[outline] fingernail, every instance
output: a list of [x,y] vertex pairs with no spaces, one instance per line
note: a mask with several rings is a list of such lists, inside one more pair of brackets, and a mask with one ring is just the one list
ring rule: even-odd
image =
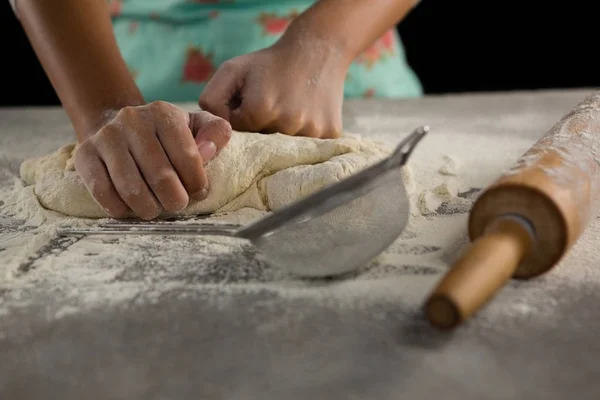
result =
[[215,143],[211,141],[207,141],[199,145],[198,149],[200,154],[202,158],[205,163],[211,160],[214,156],[217,150]]
[[197,200],[203,200],[207,198],[208,196],[208,190],[205,188],[203,188],[191,195],[191,197]]

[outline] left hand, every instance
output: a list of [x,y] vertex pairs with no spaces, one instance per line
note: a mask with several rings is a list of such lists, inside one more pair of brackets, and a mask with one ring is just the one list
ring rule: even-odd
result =
[[207,84],[200,97],[199,104],[202,109],[227,120],[234,130],[267,133],[279,132],[284,134],[322,138],[335,138],[341,136],[342,126],[342,109],[344,81],[348,66],[347,61],[332,48],[319,41],[301,40],[280,41],[273,46],[266,49],[234,58],[224,63]]

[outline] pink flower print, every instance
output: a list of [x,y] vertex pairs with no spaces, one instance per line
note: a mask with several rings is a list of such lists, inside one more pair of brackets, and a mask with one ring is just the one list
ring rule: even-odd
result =
[[201,49],[190,46],[187,51],[186,60],[183,71],[183,81],[186,82],[205,83],[211,78],[215,71],[215,67],[212,61],[213,54],[205,54]]
[[278,35],[283,33],[287,28],[292,21],[294,19],[298,16],[298,12],[294,10],[289,14],[284,16],[280,16],[276,14],[261,13],[258,18],[258,22],[263,28],[263,34],[268,35]]

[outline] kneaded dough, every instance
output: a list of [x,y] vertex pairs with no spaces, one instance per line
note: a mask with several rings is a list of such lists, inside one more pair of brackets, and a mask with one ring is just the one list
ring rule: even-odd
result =
[[[392,149],[388,146],[356,136],[347,136],[337,139],[320,139],[273,134],[267,135],[252,133],[233,132],[229,143],[206,167],[210,188],[209,196],[203,201],[191,201],[187,207],[175,215],[194,215],[237,210],[248,207],[266,211],[274,210],[300,199],[327,185],[338,181],[371,165],[388,155]],[[72,156],[76,150],[76,143],[71,143],[46,156],[27,160],[21,164],[20,173],[23,180],[30,185],[35,185],[34,191],[43,207],[71,216],[93,218],[106,218],[107,214],[88,192],[73,165]],[[165,212],[160,216],[167,217],[174,214]]]

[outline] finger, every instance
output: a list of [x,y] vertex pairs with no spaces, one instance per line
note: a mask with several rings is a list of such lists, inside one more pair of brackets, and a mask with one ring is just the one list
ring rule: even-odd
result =
[[185,190],[189,196],[197,200],[203,200],[208,196],[209,184],[203,165],[204,163],[193,135],[188,125],[190,122],[188,113],[180,109],[174,107],[170,112],[174,114],[172,118],[155,118],[156,134],[158,139]]
[[330,117],[328,121],[324,126],[323,132],[321,138],[337,138],[341,137],[343,129],[343,125],[342,118],[341,109],[337,109],[339,111],[329,114]]
[[243,78],[241,75],[241,69],[233,62],[230,61],[223,63],[206,85],[199,98],[199,104],[202,110],[209,112],[229,121],[231,110],[237,108],[241,102],[240,91],[243,85]]
[[229,120],[233,129],[239,131],[256,132],[260,132],[275,121],[276,117],[275,111],[272,103],[267,95],[263,95],[262,91],[254,90],[250,87],[244,87],[242,94],[243,99],[239,108],[232,110]]
[[170,212],[177,212],[182,210],[188,205],[189,197],[187,192],[155,132],[151,132],[146,138],[139,135],[128,135],[130,153],[131,153],[140,171],[146,182],[164,209]]
[[[127,143],[120,141],[119,145],[115,146],[115,141],[105,140],[97,140],[96,147],[101,158],[106,166],[111,179],[116,190],[121,198],[135,214],[144,219],[149,220],[157,217],[162,211],[160,204],[144,180],[133,157],[130,152]],[[105,130],[111,126],[107,125],[102,129]],[[117,134],[122,135],[119,131],[115,129]]]
[[208,112],[198,112],[189,114],[190,121],[189,126],[194,137],[204,163],[208,162],[222,150],[227,144],[231,138],[232,130],[230,123],[223,119],[213,115]]
[[130,212],[129,208],[121,199],[111,180],[105,165],[93,147],[88,145],[83,145],[75,152],[75,167],[85,186],[93,198],[108,215],[114,218],[126,218]]
[[323,133],[322,129],[314,122],[312,121],[309,121],[305,122],[302,128],[297,132],[297,136],[311,137],[316,138],[320,138]]
[[278,133],[294,136],[300,131],[304,124],[304,117],[299,115],[293,115],[289,113],[284,114],[279,114],[277,118],[265,127],[260,131],[267,134]]
[[342,131],[341,127],[339,127],[335,125],[330,125],[322,131],[320,138],[331,139],[333,139],[341,137]]
[[320,138],[328,139],[339,138],[342,133],[342,127],[341,118],[340,116],[339,121],[331,120],[326,123],[317,126],[321,127],[317,133]]

